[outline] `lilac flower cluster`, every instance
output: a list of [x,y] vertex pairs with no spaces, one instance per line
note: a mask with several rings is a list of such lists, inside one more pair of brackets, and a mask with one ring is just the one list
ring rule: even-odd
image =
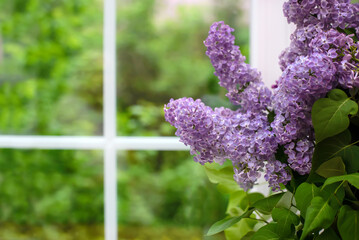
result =
[[[359,27],[359,4],[351,4],[349,0],[288,0],[284,5],[284,13],[288,21],[296,24],[297,28],[291,37],[291,45],[280,56],[279,63],[283,72],[274,86],[273,92],[264,85],[259,72],[245,63],[245,58],[234,44],[233,29],[221,22],[216,22],[211,26],[208,37],[204,42],[207,49],[206,53],[210,59],[221,86],[227,89],[227,96],[233,104],[241,106],[235,111],[224,108],[211,109],[200,101],[189,98],[173,99],[165,106],[165,119],[177,128],[176,134],[184,144],[189,145],[195,161],[203,164],[215,161],[221,164],[228,158],[234,166],[234,178],[243,189],[249,190],[262,174],[274,190],[278,190],[281,184],[287,184],[291,177],[291,169],[302,175],[310,173],[312,156],[314,149],[314,133],[311,121],[311,110],[313,103],[337,86],[348,89],[359,86],[359,45],[355,37],[358,37]],[[287,157],[285,161],[276,158],[281,148]],[[344,29],[349,29],[354,34],[348,34]]]
[[285,146],[285,152],[288,156],[288,162],[290,167],[295,170],[300,174],[303,175],[309,173],[311,168],[311,162],[312,154],[314,150],[314,146],[313,142],[307,139],[303,139],[305,140],[300,140],[296,142],[292,142],[286,145]]
[[[284,4],[284,13],[289,22],[295,23],[297,27],[291,38],[291,45],[280,56],[280,65],[283,72],[276,84],[272,100],[272,107],[277,115],[271,125],[276,136],[278,143],[285,146],[289,164],[291,168],[301,174],[309,173],[311,165],[311,156],[314,149],[313,140],[314,134],[311,121],[311,109],[314,102],[318,99],[324,97],[327,92],[336,87],[349,88],[358,87],[358,62],[356,58],[358,54],[358,44],[353,42],[352,35],[347,35],[339,32],[340,28],[358,28],[359,22],[358,5],[349,3],[351,1],[341,0],[324,1],[320,0],[290,0]],[[304,142],[309,145],[305,149],[305,153],[301,153],[301,146]]]
[[[169,103],[165,106],[165,119],[177,128],[176,134],[184,144],[191,146],[191,152],[194,156],[194,160],[202,164],[215,161],[221,164],[227,159],[231,159],[232,163],[235,168],[235,179],[241,187],[247,190],[252,187],[259,176],[264,167],[264,163],[267,159],[271,159],[275,167],[268,168],[267,175],[272,179],[276,179],[271,186],[275,188],[279,188],[279,183],[285,183],[290,180],[288,172],[284,169],[285,165],[274,159],[274,155],[277,147],[277,143],[268,123],[266,115],[250,112],[243,113],[241,110],[233,111],[226,108],[217,108],[213,110],[205,105],[199,100],[194,100],[191,98],[183,98],[176,100],[171,99]],[[276,176],[285,176],[280,178]]]
[[310,46],[313,52],[318,52],[327,55],[331,60],[334,64],[336,69],[336,77],[339,85],[343,88],[348,88],[359,87],[359,76],[358,78],[359,70],[359,43],[354,43],[353,39],[351,38],[353,35],[348,36],[333,29],[321,33],[311,41]]
[[280,66],[283,71],[289,64],[294,62],[297,57],[301,55],[308,55],[310,48],[309,44],[314,37],[324,31],[340,28],[342,29],[349,28],[355,29],[358,37],[359,35],[359,4],[354,4],[350,3],[350,0],[289,0],[283,5],[284,15],[287,17],[288,23],[294,23],[297,27],[295,31],[291,36],[291,42],[290,47],[283,52],[280,58]]
[[343,29],[348,28],[358,27],[359,23],[358,12],[358,4],[353,4],[348,0],[289,0],[283,5],[284,14],[287,18],[289,22],[295,23],[298,27],[307,26],[312,24],[314,25],[319,23],[323,24],[326,29],[339,27]]
[[335,86],[335,66],[327,56],[323,54],[315,53],[310,56],[300,56],[296,58],[296,61],[287,67],[278,81],[272,100],[273,108],[276,114],[275,118],[271,125],[276,135],[279,144],[285,144],[295,140],[313,136],[312,135],[310,110],[313,104],[318,98],[322,97]]
[[219,158],[226,153],[221,150],[221,146],[216,143],[216,140],[221,138],[221,133],[226,131],[224,122],[222,127],[217,128],[219,129],[214,128],[214,121],[212,118],[214,111],[199,100],[194,100],[191,98],[184,98],[174,101],[172,98],[165,108],[165,119],[177,128],[176,135],[181,137],[181,141],[187,145],[191,145],[191,154],[195,155],[194,160],[202,164],[207,162],[211,162],[215,159]]
[[270,187],[271,185],[273,190],[280,190],[279,183],[287,183],[291,178],[291,176],[286,169],[287,165],[277,160],[267,160],[266,168],[266,172],[264,176],[264,178],[269,184]]
[[244,111],[251,109],[261,110],[266,109],[270,102],[271,93],[269,89],[265,87],[261,80],[260,73],[249,65],[245,63],[246,58],[241,53],[238,46],[234,45],[235,38],[231,33],[235,30],[221,22],[216,22],[211,26],[208,37],[204,42],[204,44],[207,48],[206,54],[208,55],[215,70],[215,74],[220,80],[219,84],[228,90],[227,96],[234,105],[241,105]]

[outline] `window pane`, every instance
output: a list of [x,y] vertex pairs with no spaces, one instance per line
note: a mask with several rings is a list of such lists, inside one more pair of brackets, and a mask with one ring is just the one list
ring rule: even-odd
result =
[[23,240],[35,239],[48,240],[60,239],[67,240],[84,240],[93,239],[97,240],[104,239],[104,215],[103,210],[104,206],[103,191],[103,163],[101,151],[28,150],[17,150],[1,149],[0,154],[0,184],[1,188],[0,197],[0,240],[12,240],[16,239]]
[[199,0],[193,1],[165,0],[132,1],[126,0],[118,0],[118,33],[117,37],[118,79],[118,135],[132,135],[161,136],[173,135],[174,129],[164,122],[163,107],[171,98],[189,97],[200,98],[205,102],[213,107],[220,106],[231,106],[225,96],[225,90],[219,87],[218,80],[213,74],[214,70],[208,58],[205,54],[206,49],[203,44],[212,22],[222,20],[236,28],[237,43],[241,46],[242,53],[248,56],[249,42],[249,35],[247,15],[250,0],[229,0],[217,1]]
[[170,239],[184,240],[193,239],[221,240],[225,237],[221,235],[204,238],[205,233],[212,224],[220,219],[224,218],[224,214],[226,207],[226,200],[218,191],[215,185],[209,182],[202,166],[194,162],[187,152],[151,151],[123,151],[118,153],[118,189],[119,239],[143,239],[147,240]]
[[10,1],[0,1],[0,107],[0,134],[31,134],[54,135],[93,135],[102,134],[102,22],[103,13],[102,0],[12,0]]

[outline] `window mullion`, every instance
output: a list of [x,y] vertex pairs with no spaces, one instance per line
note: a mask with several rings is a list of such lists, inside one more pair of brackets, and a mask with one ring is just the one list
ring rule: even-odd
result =
[[117,240],[117,173],[116,150],[115,145],[116,131],[116,0],[104,0],[104,14],[103,51],[103,69],[104,73],[103,88],[103,104],[104,112],[103,110],[104,126],[103,125],[105,141],[104,156],[104,187],[105,209],[105,240]]

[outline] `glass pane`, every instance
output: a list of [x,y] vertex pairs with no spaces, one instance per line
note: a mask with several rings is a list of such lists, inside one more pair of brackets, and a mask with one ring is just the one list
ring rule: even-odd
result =
[[209,182],[202,166],[194,162],[187,152],[151,151],[123,151],[118,153],[118,203],[119,225],[119,239],[134,240],[134,239],[147,240],[169,239],[184,240],[198,240],[202,239],[213,240],[220,240],[224,239],[224,235],[218,235],[204,238],[205,234],[213,223],[224,217],[226,206],[226,200],[218,191],[215,185]]
[[104,239],[104,217],[103,168],[102,151],[28,150],[17,150],[1,149],[0,154],[0,240],[52,240],[56,239],[67,240],[85,240],[92,239],[97,240]]
[[212,107],[221,106],[230,107],[229,101],[225,97],[225,90],[219,87],[218,80],[213,74],[214,70],[208,58],[205,54],[206,49],[202,42],[206,39],[211,24],[215,21],[223,20],[235,28],[237,43],[241,48],[243,54],[248,56],[249,46],[248,12],[250,0],[224,0],[220,1],[198,0],[187,1],[173,0],[136,0],[132,1],[126,0],[118,0],[118,32],[117,39],[118,81],[118,135],[133,135],[160,136],[173,135],[174,129],[164,122],[163,107],[171,98],[189,97],[200,98]]
[[102,0],[12,0],[10,1],[0,1],[0,107],[0,134],[30,134],[53,135],[95,135],[102,134],[102,24],[103,13]]

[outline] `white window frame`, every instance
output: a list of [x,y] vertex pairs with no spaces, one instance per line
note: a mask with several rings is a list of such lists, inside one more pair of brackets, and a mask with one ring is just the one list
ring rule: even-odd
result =
[[[116,154],[118,150],[168,150],[172,151],[185,150],[190,149],[182,144],[177,137],[121,137],[117,136],[116,123],[116,99],[117,95],[116,90],[116,0],[104,0],[103,60],[103,65],[104,69],[103,76],[103,115],[104,119],[103,124],[104,136],[38,136],[4,135],[0,136],[0,148],[23,149],[41,149],[84,150],[102,150],[104,154],[104,210],[105,240],[117,240],[118,229],[117,206],[117,163]],[[268,38],[268,34],[272,34],[267,26],[268,32],[261,32],[257,29],[263,29],[262,24],[276,24],[275,21],[280,24],[286,19],[282,18],[276,18],[268,22],[268,19],[264,20],[259,12],[268,7],[268,3],[279,6],[283,4],[284,0],[251,0],[251,63],[255,66],[260,67],[262,62],[272,58],[277,63],[278,50],[272,45],[276,45],[276,41],[270,43],[271,47],[265,53],[259,50],[264,42],[259,40]],[[287,39],[290,31],[283,31],[281,32],[276,32],[276,39]],[[268,77],[264,74],[265,79]],[[267,11],[271,11],[270,7]],[[279,47],[282,49],[283,45]]]

